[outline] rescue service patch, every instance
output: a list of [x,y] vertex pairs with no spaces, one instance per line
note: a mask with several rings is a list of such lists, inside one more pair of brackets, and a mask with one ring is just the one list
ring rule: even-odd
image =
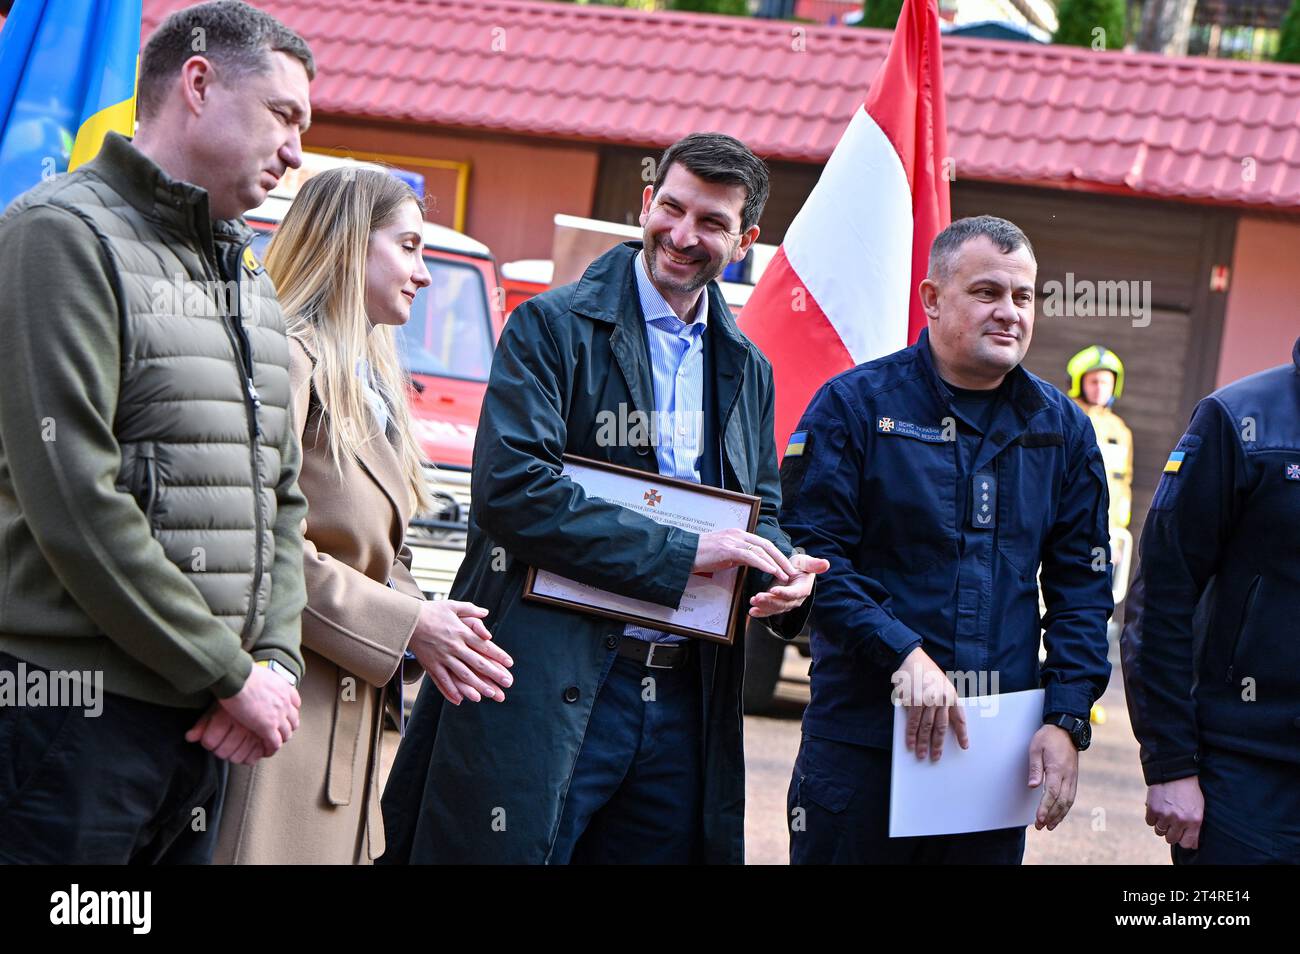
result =
[[945,438],[943,429],[939,427],[931,427],[920,425],[890,417],[880,417],[877,421],[877,433],[905,437],[932,443],[950,443],[949,439]]

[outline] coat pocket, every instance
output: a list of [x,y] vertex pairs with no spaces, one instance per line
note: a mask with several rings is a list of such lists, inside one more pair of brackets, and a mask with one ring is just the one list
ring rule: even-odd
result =
[[158,463],[153,442],[140,442],[135,448],[133,472],[131,480],[131,491],[151,527],[156,529],[156,516],[158,511],[161,492]]
[[839,814],[847,808],[854,794],[854,787],[837,782],[817,773],[799,776],[796,803],[803,806],[805,801],[814,803],[832,814]]
[[64,749],[75,745],[74,731],[80,726],[84,731],[84,724],[71,706],[7,706],[0,714],[0,820],[6,808],[40,788],[41,778],[49,768],[59,775],[60,754]]
[[[1058,444],[1048,442],[1054,435],[1022,435],[1022,446],[1012,447],[1000,456],[997,463],[997,508],[996,549],[1025,586],[1035,586],[1044,544],[1056,510],[1056,501],[1049,489],[1054,486],[1056,473],[1063,459]],[[1104,476],[1099,455],[1088,463],[1090,475],[1104,486]]]
[[1244,599],[1239,621],[1232,640],[1225,677],[1226,682],[1231,683],[1244,657],[1246,645],[1245,637],[1250,626],[1252,614],[1257,600],[1262,578],[1260,575],[1256,575],[1249,585]]

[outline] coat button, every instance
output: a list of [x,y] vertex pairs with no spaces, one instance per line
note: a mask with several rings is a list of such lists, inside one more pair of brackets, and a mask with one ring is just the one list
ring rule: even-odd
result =
[[606,648],[612,649],[616,648],[618,644],[618,636],[611,634],[606,636],[605,641]]
[[570,686],[564,690],[563,697],[564,702],[569,703],[574,703],[578,701],[580,694],[578,687],[574,686]]

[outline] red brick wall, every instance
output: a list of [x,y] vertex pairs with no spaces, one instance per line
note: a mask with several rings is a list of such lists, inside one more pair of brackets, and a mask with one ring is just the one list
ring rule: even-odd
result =
[[1300,330],[1295,303],[1300,300],[1300,276],[1295,263],[1300,260],[1300,222],[1243,215],[1239,221],[1216,384],[1222,386],[1249,374],[1290,361],[1292,347]]

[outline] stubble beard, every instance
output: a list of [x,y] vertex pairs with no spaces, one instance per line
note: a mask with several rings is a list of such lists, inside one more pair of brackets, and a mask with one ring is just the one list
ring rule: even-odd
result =
[[721,275],[726,268],[726,257],[719,263],[716,269],[710,275],[710,264],[707,259],[700,263],[699,269],[694,277],[685,281],[678,281],[665,277],[658,271],[657,260],[660,244],[660,240],[646,236],[643,244],[647,250],[646,260],[649,273],[657,286],[667,289],[677,294],[688,295],[696,292]]

